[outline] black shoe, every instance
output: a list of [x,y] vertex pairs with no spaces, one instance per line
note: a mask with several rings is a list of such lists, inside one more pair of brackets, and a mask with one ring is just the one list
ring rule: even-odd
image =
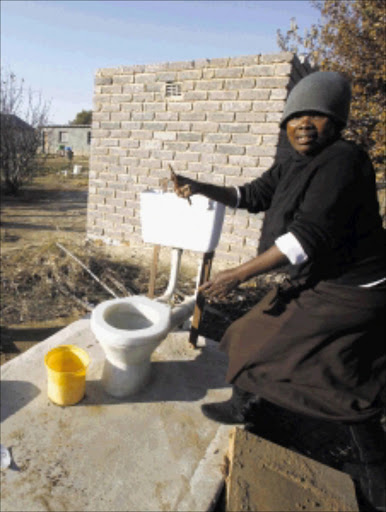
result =
[[254,394],[245,391],[233,385],[232,397],[229,400],[210,404],[205,404],[200,407],[204,415],[209,418],[220,423],[229,424],[241,424],[249,421],[252,414],[253,406],[257,405],[260,399]]
[[359,462],[359,476],[355,479],[359,489],[358,495],[371,510],[386,512],[386,474],[385,437],[381,426],[379,422],[370,421],[362,424],[352,425],[349,428],[351,436],[351,442],[353,450]]

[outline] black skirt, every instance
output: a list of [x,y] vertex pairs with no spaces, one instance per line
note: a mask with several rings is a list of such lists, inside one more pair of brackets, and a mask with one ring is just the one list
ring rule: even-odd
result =
[[220,349],[228,353],[229,361],[227,381],[285,408],[315,417],[344,422],[354,422],[363,421],[380,413],[384,399],[386,379],[385,322],[386,286],[369,288],[345,286],[320,281],[314,288],[302,289],[291,285],[271,291],[249,312],[230,326],[221,340]]

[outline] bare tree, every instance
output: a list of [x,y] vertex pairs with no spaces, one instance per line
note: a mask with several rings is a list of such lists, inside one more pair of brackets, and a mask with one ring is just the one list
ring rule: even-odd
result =
[[18,79],[14,73],[2,70],[1,80],[0,117],[1,124],[0,147],[0,162],[1,176],[6,188],[6,192],[14,195],[17,194],[22,185],[31,180],[38,167],[38,150],[42,142],[42,128],[47,122],[49,106],[42,98],[41,93],[34,93],[31,89],[25,90],[24,79]]

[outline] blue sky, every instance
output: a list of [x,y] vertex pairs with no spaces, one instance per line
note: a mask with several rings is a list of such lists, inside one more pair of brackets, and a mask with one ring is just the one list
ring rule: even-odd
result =
[[291,17],[295,17],[302,33],[319,19],[319,11],[307,0],[210,1],[196,0],[182,0],[166,1],[158,0],[124,1],[81,0],[65,1],[53,0],[37,1],[1,0],[1,61],[3,69],[12,71],[35,91],[40,91],[44,99],[51,102],[50,123],[64,124],[73,119],[79,110],[92,108],[93,83],[95,71],[99,68],[115,66],[236,56],[278,52],[276,32],[279,28],[284,32],[289,28]]

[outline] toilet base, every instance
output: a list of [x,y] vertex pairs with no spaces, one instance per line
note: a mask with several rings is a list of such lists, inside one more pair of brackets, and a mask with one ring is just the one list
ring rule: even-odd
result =
[[119,398],[127,397],[140,391],[148,382],[150,375],[150,361],[145,361],[139,364],[126,365],[123,367],[118,367],[113,364],[107,359],[105,361],[102,379],[102,384],[106,392],[110,395]]

